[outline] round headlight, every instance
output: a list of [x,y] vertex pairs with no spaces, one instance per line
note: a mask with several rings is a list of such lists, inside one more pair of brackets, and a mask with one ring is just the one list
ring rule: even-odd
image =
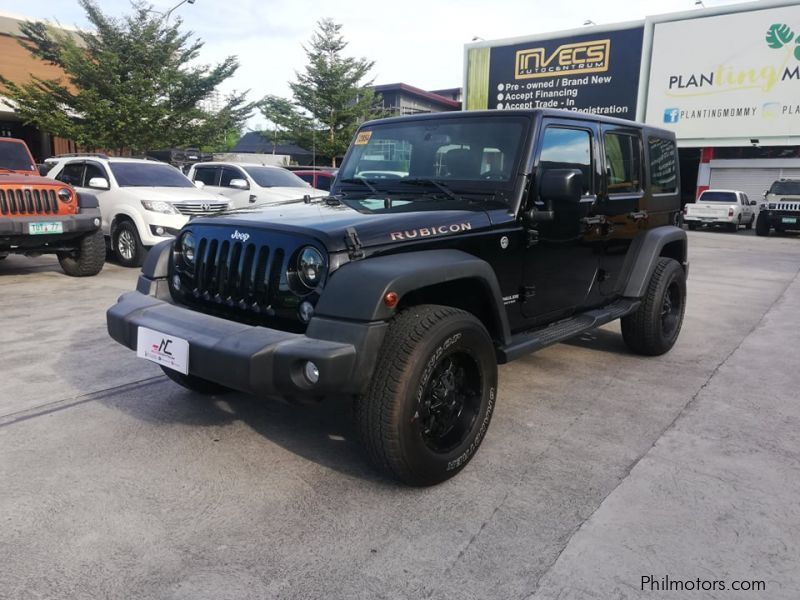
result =
[[70,189],[66,188],[60,188],[57,193],[58,197],[61,201],[66,203],[70,201],[72,197],[72,193]]
[[190,232],[185,232],[181,238],[180,243],[180,252],[187,264],[194,264],[195,260],[195,242],[193,234]]
[[297,271],[301,282],[310,289],[315,287],[321,282],[324,265],[324,260],[322,254],[314,247],[308,246],[303,249],[298,256]]

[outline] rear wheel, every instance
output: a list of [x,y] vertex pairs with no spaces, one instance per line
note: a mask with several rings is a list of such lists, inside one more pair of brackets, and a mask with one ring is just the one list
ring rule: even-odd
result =
[[770,231],[770,226],[767,219],[759,214],[759,216],[756,222],[756,235],[761,236],[768,236]]
[[437,484],[455,475],[471,460],[484,437],[492,416],[496,399],[497,367],[493,343],[482,323],[470,313],[458,309],[434,305],[422,305],[402,311],[390,322],[368,393],[356,401],[356,425],[362,442],[374,464],[389,475],[409,485],[424,486]]
[[663,354],[670,350],[676,341],[682,325],[686,302],[686,282],[684,270],[676,260],[662,257],[658,261],[641,304],[637,311],[621,319],[621,327],[624,341],[631,350],[639,354],[654,356]]
[[206,380],[191,374],[184,374],[169,368],[161,366],[162,370],[166,376],[176,383],[189,390],[205,395],[216,395],[226,393],[232,390],[220,384]]
[[698,229],[699,228],[699,224],[697,222],[693,221],[689,221],[688,224],[688,226],[689,230],[694,231]]
[[130,221],[122,221],[115,227],[112,237],[112,246],[116,259],[122,266],[131,267],[136,267],[141,266],[144,258],[145,250],[140,238],[135,224]]
[[741,225],[741,215],[739,215],[736,221],[732,223],[731,222],[728,226],[729,231],[730,231],[734,233],[738,232],[739,229]]
[[85,235],[80,241],[74,252],[60,252],[56,254],[63,270],[67,275],[75,277],[93,276],[99,273],[104,266],[106,253],[104,236],[102,231],[98,230],[90,234]]

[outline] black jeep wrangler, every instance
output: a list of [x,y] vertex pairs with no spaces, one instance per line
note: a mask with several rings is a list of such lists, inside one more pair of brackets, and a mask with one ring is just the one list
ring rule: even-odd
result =
[[678,161],[673,133],[629,122],[572,112],[533,110],[430,114],[368,122],[360,128],[342,164],[329,198],[250,207],[192,221],[175,240],[152,249],[134,292],[126,294],[108,312],[108,330],[114,339],[161,365],[170,378],[193,391],[212,392],[226,388],[293,399],[346,395],[354,398],[356,428],[373,462],[391,475],[411,485],[431,485],[451,477],[469,462],[485,435],[497,400],[497,365],[621,318],[623,338],[633,352],[658,356],[673,347],[681,327],[686,301],[687,243],[686,233],[673,225],[680,207]]

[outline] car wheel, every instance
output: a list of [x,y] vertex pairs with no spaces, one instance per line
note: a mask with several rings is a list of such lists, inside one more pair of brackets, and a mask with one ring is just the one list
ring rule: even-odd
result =
[[768,236],[770,232],[770,226],[768,220],[760,215],[759,216],[756,222],[756,235],[761,236]]
[[131,267],[136,267],[141,266],[144,258],[145,250],[138,233],[135,224],[129,221],[122,221],[117,226],[114,231],[112,238],[112,246],[116,259],[122,266]]
[[385,473],[409,485],[426,486],[443,482],[458,473],[471,460],[483,439],[491,419],[496,401],[497,367],[494,346],[486,329],[476,317],[462,310],[437,305],[421,305],[404,310],[390,322],[368,393],[356,400],[355,418],[359,436],[372,462]]
[[688,224],[688,226],[689,230],[694,231],[698,229],[699,228],[699,224],[698,223],[693,221],[689,221]]
[[739,229],[741,225],[741,215],[739,215],[736,222],[729,224],[729,230],[734,233],[738,232]]
[[652,356],[663,354],[670,350],[678,338],[684,317],[686,301],[686,282],[684,270],[675,259],[661,257],[657,263],[640,306],[635,312],[621,319],[621,326],[623,338],[627,346],[635,353]]
[[62,269],[67,275],[75,277],[93,276],[99,273],[104,266],[106,253],[105,240],[102,230],[98,230],[81,238],[77,248],[72,252],[58,252],[57,256]]
[[230,392],[230,388],[201,378],[191,374],[184,374],[169,368],[161,366],[162,370],[166,376],[174,382],[189,390],[204,395],[217,395]]

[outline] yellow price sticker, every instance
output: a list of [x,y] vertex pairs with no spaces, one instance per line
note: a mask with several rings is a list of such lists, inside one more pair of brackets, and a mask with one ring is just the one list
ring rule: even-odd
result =
[[357,136],[355,141],[355,145],[367,145],[372,135],[372,131],[366,130],[368,131],[363,131],[359,132]]

